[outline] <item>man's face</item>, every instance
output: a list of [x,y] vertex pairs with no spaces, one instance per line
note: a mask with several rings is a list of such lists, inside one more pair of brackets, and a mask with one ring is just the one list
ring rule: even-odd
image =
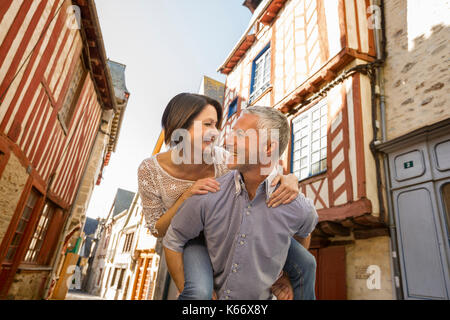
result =
[[232,129],[232,131],[227,134],[225,140],[225,147],[230,154],[227,163],[228,169],[242,169],[250,165],[257,165],[259,160],[258,154],[259,146],[259,133],[257,127],[257,123],[259,119],[257,115],[243,113],[238,119]]

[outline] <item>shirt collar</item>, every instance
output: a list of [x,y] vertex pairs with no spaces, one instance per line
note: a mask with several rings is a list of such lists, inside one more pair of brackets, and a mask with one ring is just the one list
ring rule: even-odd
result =
[[[266,199],[270,199],[269,198],[273,192],[275,190],[276,186],[271,186],[273,179],[278,175],[283,173],[283,169],[280,165],[276,165],[271,172],[262,183],[265,186],[263,186],[266,193]],[[240,194],[245,187],[245,184],[242,178],[242,177],[241,173],[237,170],[235,170],[234,174],[234,178],[236,191],[236,195]]]

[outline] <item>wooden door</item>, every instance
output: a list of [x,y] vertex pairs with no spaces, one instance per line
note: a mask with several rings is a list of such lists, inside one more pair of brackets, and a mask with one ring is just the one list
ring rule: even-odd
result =
[[331,246],[318,249],[311,249],[310,252],[315,256],[317,264],[315,289],[316,293],[316,300],[347,300],[346,287],[346,271],[345,250],[345,246]]

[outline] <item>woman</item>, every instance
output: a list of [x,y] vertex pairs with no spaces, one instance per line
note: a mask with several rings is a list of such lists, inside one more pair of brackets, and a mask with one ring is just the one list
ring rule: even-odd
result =
[[[167,106],[162,117],[162,124],[165,134],[165,143],[171,146],[170,150],[143,160],[138,170],[138,184],[147,226],[155,237],[163,237],[167,230],[173,217],[182,203],[193,195],[219,191],[220,185],[214,178],[219,177],[228,172],[226,165],[216,162],[212,164],[203,155],[213,154],[213,144],[218,135],[218,129],[222,120],[222,108],[219,102],[206,96],[186,93],[181,93],[174,97]],[[183,255],[185,285],[178,299],[193,299],[198,300],[209,299],[213,298],[213,273],[211,263],[202,235],[187,243]],[[289,274],[291,281],[301,281],[301,271],[315,269],[315,261],[311,254],[294,240],[292,242],[285,269]],[[275,177],[273,184],[281,183],[269,199],[268,205],[275,207],[281,204],[290,202],[296,198],[298,194],[297,178],[293,175]],[[273,291],[278,299],[292,298],[292,290],[286,275],[274,284]],[[200,161],[194,161],[195,154],[202,154]],[[183,137],[177,142],[171,139],[175,137]],[[180,161],[180,151],[184,161]]]

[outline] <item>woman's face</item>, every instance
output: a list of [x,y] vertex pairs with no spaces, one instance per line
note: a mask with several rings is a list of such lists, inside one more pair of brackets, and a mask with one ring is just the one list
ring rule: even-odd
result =
[[207,105],[198,115],[194,120],[193,124],[190,126],[189,131],[192,143],[191,148],[194,152],[211,152],[214,141],[219,137],[219,132],[216,127],[217,123],[217,112],[215,108],[211,105]]

